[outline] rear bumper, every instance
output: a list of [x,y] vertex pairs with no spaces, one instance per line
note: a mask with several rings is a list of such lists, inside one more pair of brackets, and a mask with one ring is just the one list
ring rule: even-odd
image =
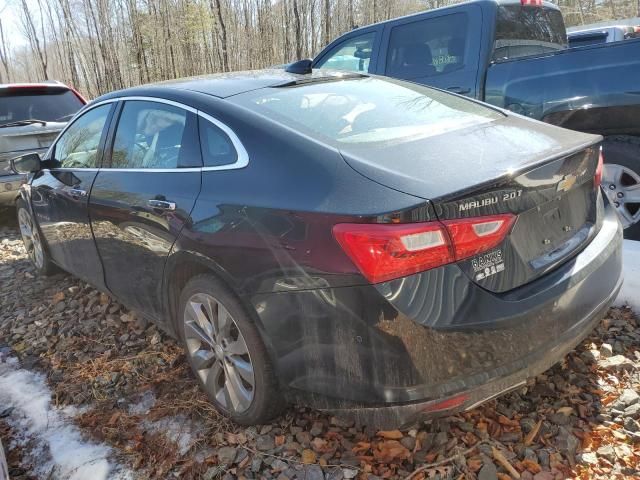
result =
[[0,207],[5,206],[11,206],[15,204],[15,200],[19,195],[20,186],[26,181],[26,175],[6,175],[4,176],[0,176]]
[[256,295],[250,299],[259,315],[262,328],[274,358],[279,377],[294,399],[321,409],[350,412],[364,422],[386,427],[408,423],[443,399],[457,396],[456,410],[468,408],[513,388],[550,367],[575,347],[592,330],[615,298],[621,285],[621,257],[622,231],[613,209],[607,207],[601,230],[581,253],[557,269],[529,284],[504,294],[491,293],[477,286],[454,265],[378,285]]

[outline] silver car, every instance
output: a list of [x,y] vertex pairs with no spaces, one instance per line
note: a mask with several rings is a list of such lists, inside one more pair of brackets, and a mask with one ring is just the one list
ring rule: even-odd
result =
[[8,467],[6,461],[6,459],[2,445],[2,443],[0,440],[0,480],[9,480]]
[[35,152],[44,154],[50,145],[69,120],[86,102],[82,96],[71,88],[59,82],[49,82],[40,84],[27,83],[23,84],[0,84],[0,207],[12,205],[17,197],[19,188],[24,179],[24,175],[17,175],[10,169],[9,159],[28,153]]

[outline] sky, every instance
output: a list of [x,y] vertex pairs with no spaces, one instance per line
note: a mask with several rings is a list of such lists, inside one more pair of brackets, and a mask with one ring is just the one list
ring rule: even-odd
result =
[[0,0],[0,19],[1,19],[5,35],[5,39],[8,43],[11,49],[28,44],[25,37],[22,34],[20,29],[19,8],[18,0]]

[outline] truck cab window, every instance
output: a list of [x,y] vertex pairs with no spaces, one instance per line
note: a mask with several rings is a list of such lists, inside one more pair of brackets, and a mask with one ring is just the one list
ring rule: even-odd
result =
[[467,25],[468,21],[466,12],[447,15],[414,22],[394,27],[391,31],[387,56],[386,75],[403,79],[415,79],[453,72],[464,67],[467,38]]
[[563,19],[560,10],[544,7],[523,6],[518,4],[499,5],[497,16],[496,33],[493,56],[493,61],[498,61],[543,54],[550,52],[567,48],[567,35]]
[[332,48],[330,52],[317,63],[314,68],[320,68],[361,72],[368,72],[375,36],[375,32],[370,32],[365,34],[350,38]]

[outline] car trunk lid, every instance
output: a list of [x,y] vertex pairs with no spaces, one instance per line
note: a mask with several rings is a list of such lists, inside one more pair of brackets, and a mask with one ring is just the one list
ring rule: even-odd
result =
[[508,213],[516,215],[515,224],[501,245],[481,254],[459,262],[459,267],[477,283],[490,291],[504,292],[530,282],[571,258],[587,244],[597,230],[599,194],[593,183],[599,156],[598,137],[569,131],[515,117],[505,119],[431,137],[417,141],[365,150],[352,147],[341,147],[342,156],[355,169],[372,180],[401,191],[427,199],[432,203],[439,220],[443,221]]

